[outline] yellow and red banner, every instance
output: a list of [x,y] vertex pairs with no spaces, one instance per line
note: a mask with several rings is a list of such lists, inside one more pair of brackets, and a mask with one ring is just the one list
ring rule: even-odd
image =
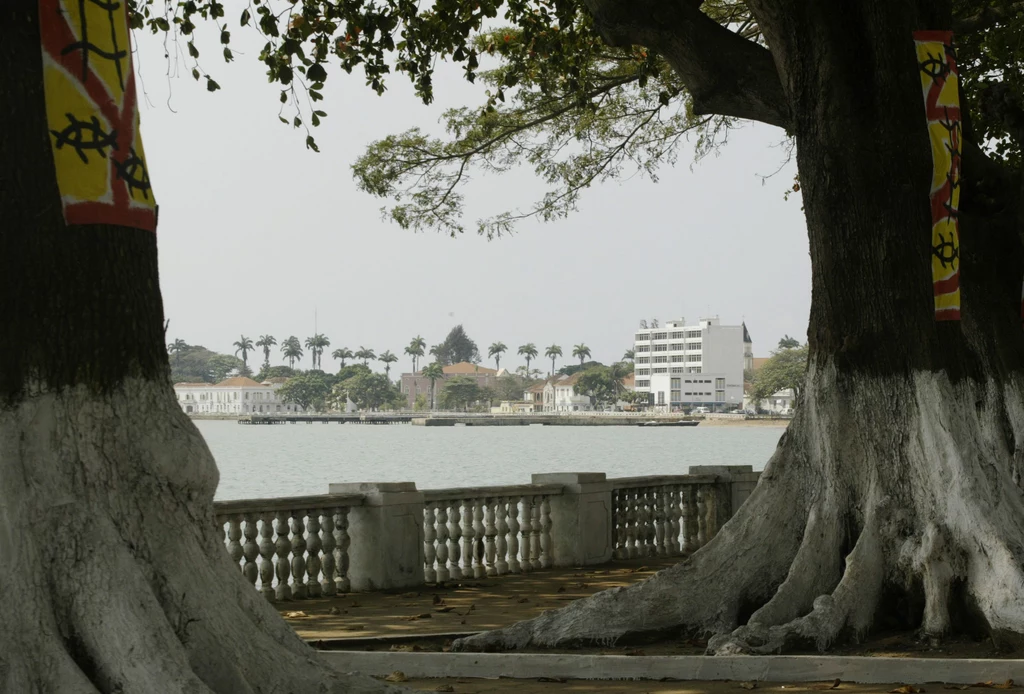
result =
[[156,207],[139,131],[138,103],[133,69],[127,8],[122,0],[39,0],[41,38],[46,109],[57,180],[66,224],[115,224],[156,231]]
[[933,291],[936,320],[960,320],[960,246],[958,216],[961,167],[961,121],[956,58],[953,42],[953,33],[949,31],[916,31],[914,37],[924,98],[928,131],[932,150],[933,170],[930,193],[932,228],[931,234]]

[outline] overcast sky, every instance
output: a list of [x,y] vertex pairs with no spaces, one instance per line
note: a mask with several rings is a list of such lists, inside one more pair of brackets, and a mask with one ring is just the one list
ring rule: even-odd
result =
[[[733,134],[724,151],[691,167],[689,151],[655,183],[643,177],[599,185],[584,194],[578,213],[557,223],[525,222],[515,236],[489,242],[470,233],[454,240],[436,233],[413,234],[380,219],[382,201],[357,191],[349,168],[370,141],[417,125],[434,130],[443,107],[480,103],[479,91],[448,70],[435,78],[437,103],[427,108],[416,99],[404,77],[393,77],[383,98],[364,86],[361,75],[332,76],[325,92],[328,117],[315,132],[321,154],[304,149],[305,132],[279,123],[279,90],[268,83],[254,47],[240,44],[233,64],[207,57],[203,63],[223,88],[211,94],[182,68],[183,77],[168,78],[163,46],[154,36],[137,34],[143,88],[142,128],[151,178],[160,208],[158,240],[168,336],[228,353],[240,335],[310,336],[317,325],[335,347],[390,349],[402,358],[396,369],[409,370],[402,350],[417,333],[434,345],[460,322],[482,350],[498,339],[514,350],[526,342],[561,345],[568,360],[573,344],[586,343],[598,361],[621,359],[640,320],[719,315],[724,325],[747,321],[757,356],[766,356],[784,333],[805,340],[810,298],[810,267],[806,232],[798,198],[782,199],[796,169],[793,163],[765,183],[761,177],[777,170],[784,157],[780,129],[751,125]],[[468,229],[476,218],[532,202],[540,191],[528,169],[499,177],[479,177],[469,190]],[[508,366],[519,365],[519,357],[505,358]],[[283,363],[276,349],[271,362]]]

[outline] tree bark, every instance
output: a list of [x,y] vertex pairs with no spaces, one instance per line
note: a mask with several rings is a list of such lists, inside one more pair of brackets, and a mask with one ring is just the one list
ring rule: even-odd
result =
[[0,300],[5,308],[0,335],[0,554],[11,569],[0,573],[0,692],[225,692],[298,691],[375,692],[393,689],[369,678],[342,675],[326,668],[231,564],[214,519],[212,501],[219,475],[204,441],[177,404],[170,385],[158,277],[156,238],[150,231],[102,225],[64,225],[45,117],[37,2],[13,0],[0,8],[0,149],[6,156],[0,175]]
[[713,653],[769,653],[803,645],[823,649],[840,639],[860,636],[885,619],[937,639],[951,630],[983,629],[997,638],[1024,636],[1024,493],[1024,336],[1021,329],[1020,297],[1024,263],[1018,217],[1019,196],[1008,184],[986,181],[999,205],[981,205],[976,191],[981,175],[965,170],[961,206],[961,321],[936,321],[933,310],[929,191],[932,164],[912,31],[950,27],[950,9],[935,3],[858,1],[835,4],[804,0],[750,0],[771,47],[793,119],[812,263],[812,302],[809,331],[810,356],[802,403],[751,497],[710,543],[682,563],[638,585],[602,593],[526,622],[456,642],[455,648],[468,650],[608,642],[669,631],[710,633]]

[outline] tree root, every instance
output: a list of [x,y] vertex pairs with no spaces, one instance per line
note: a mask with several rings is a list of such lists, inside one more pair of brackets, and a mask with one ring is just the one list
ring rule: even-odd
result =
[[212,457],[194,427],[181,412],[165,384],[135,382],[120,392],[100,398],[84,390],[37,395],[13,408],[0,409],[0,553],[17,571],[0,572],[0,594],[8,601],[0,612],[0,691],[30,694],[57,691],[78,694],[163,692],[237,694],[288,692],[373,694],[406,691],[372,678],[335,672],[308,647],[231,564],[212,516],[212,495],[217,479]]

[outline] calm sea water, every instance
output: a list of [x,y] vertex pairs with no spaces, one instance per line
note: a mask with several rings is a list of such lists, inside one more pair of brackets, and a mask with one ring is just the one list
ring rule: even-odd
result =
[[216,497],[222,499],[289,496],[327,493],[329,482],[414,481],[420,489],[462,486],[530,483],[531,472],[604,471],[609,477],[684,473],[691,464],[738,464],[763,469],[784,430],[780,427],[731,426],[684,428],[594,427],[436,427],[305,424],[270,426],[242,426],[233,421],[196,421],[218,464],[221,477]]

